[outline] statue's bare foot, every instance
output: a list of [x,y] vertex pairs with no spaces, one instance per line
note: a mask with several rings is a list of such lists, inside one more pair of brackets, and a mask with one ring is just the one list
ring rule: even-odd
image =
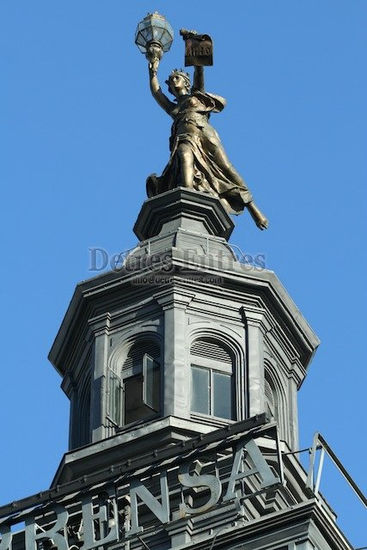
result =
[[269,225],[269,223],[268,219],[264,216],[262,216],[261,219],[257,220],[255,220],[256,225],[262,230],[267,229]]
[[269,224],[268,220],[262,213],[258,208],[253,201],[247,204],[247,208],[249,211],[251,216],[255,222],[257,226],[261,230],[267,229]]

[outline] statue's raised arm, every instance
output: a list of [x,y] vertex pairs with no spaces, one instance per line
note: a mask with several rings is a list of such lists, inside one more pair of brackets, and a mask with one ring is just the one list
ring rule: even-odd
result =
[[160,60],[163,52],[155,45],[153,44],[148,47],[146,56],[149,61],[148,65],[150,90],[154,98],[161,107],[162,107],[170,116],[172,112],[175,105],[162,91],[158,78],[158,69]]
[[192,90],[195,91],[199,91],[204,92],[205,90],[204,77],[204,67],[200,66],[195,66],[194,69],[194,74]]
[[[208,35],[200,35],[194,31],[181,30],[181,34],[184,38],[186,47],[185,56],[186,65],[194,65],[194,78],[192,88],[189,74],[182,69],[174,69],[166,81],[169,92],[175,97],[172,102],[162,91],[157,77],[158,66],[164,50],[164,45],[153,39],[145,47],[145,54],[149,62],[149,77],[151,93],[160,106],[173,118],[170,140],[170,158],[161,176],[153,174],[147,178],[147,196],[153,196],[180,186],[211,194],[219,198],[229,213],[240,214],[246,207],[259,228],[264,230],[268,225],[268,221],[256,206],[251,193],[243,179],[230,162],[222,145],[219,136],[209,122],[211,114],[221,112],[225,105],[225,100],[220,96],[205,91],[204,80],[204,65],[212,65],[212,41]],[[161,19],[158,22],[161,34],[162,24]],[[154,36],[154,28],[150,35]],[[153,16],[160,17],[158,13]]]

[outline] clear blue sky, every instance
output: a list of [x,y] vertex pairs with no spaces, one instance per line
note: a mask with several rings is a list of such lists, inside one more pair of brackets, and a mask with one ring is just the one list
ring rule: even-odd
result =
[[[231,241],[250,253],[264,253],[267,267],[274,270],[322,341],[299,395],[301,447],[310,446],[313,433],[318,429],[332,446],[356,480],[366,490],[366,228],[367,124],[366,47],[367,4],[366,0],[242,0],[189,2],[100,0],[0,0],[1,211],[1,441],[0,503],[4,503],[47,488],[67,446],[68,402],[59,387],[60,379],[46,358],[76,283],[93,275],[89,270],[88,247],[104,247],[110,254],[131,248],[137,240],[131,230],[145,195],[145,177],[153,171],[160,172],[168,159],[169,120],[149,94],[145,59],[132,42],[136,24],[148,12],[156,9],[167,16],[177,34],[172,49],[161,62],[162,83],[172,68],[183,65],[183,43],[177,32],[182,26],[210,33],[214,38],[215,66],[206,71],[207,90],[227,97],[227,109],[212,119],[234,165],[245,177],[271,224],[268,232],[259,232],[246,214],[238,218]],[[355,546],[367,545],[362,522],[362,508],[344,484],[328,476],[322,486],[334,509],[340,513],[341,524]]]

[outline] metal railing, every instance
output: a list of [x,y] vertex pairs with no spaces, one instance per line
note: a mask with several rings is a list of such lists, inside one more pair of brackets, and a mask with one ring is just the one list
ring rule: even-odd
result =
[[[313,444],[310,450],[310,460],[308,474],[306,484],[306,489],[310,491],[314,495],[318,497],[325,455],[326,453],[354,491],[363,504],[367,507],[367,499],[361,490],[345,468],[334,452],[319,432],[316,432],[313,439]],[[317,469],[316,476],[315,474],[316,454],[319,449],[320,451],[320,457]]]

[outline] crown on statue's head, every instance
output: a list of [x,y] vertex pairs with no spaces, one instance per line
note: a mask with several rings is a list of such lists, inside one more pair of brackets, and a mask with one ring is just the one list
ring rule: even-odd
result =
[[171,76],[178,75],[183,77],[186,79],[190,80],[190,74],[184,71],[181,67],[181,69],[179,69],[176,68],[172,70],[169,76],[169,79]]

